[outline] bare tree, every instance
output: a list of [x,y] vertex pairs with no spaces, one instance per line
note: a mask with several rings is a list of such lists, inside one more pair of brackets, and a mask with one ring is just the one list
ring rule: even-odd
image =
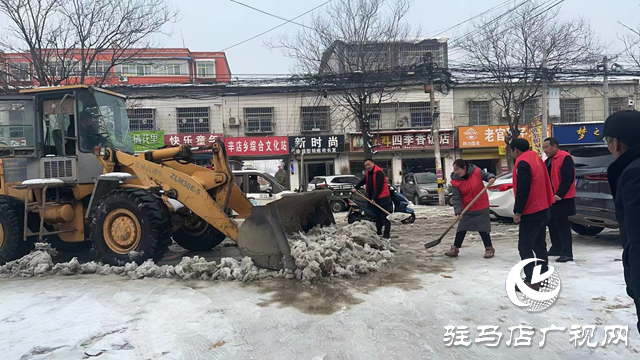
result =
[[28,77],[40,85],[58,85],[64,83],[84,83],[90,80],[93,84],[102,85],[113,67],[137,57],[141,52],[150,47],[153,35],[161,33],[164,26],[177,18],[177,11],[173,9],[163,0],[0,0],[0,11],[9,19],[9,23],[2,28],[6,31],[5,36],[0,37],[0,50],[8,54],[19,54],[23,64],[31,64],[27,67],[8,60],[7,76],[16,84]]
[[[593,62],[595,54],[600,53],[602,48],[587,20],[580,18],[566,20],[559,18],[559,10],[539,2],[523,2],[501,15],[482,18],[474,23],[472,31],[451,44],[463,51],[466,63],[484,73],[483,82],[490,83],[486,94],[495,104],[504,110],[505,118],[510,130],[506,138],[507,143],[520,135],[519,127],[526,103],[540,95],[542,82],[552,80],[554,73],[585,63]],[[509,167],[514,165],[509,151],[507,152]],[[542,65],[546,56],[547,66]]]
[[380,104],[391,98],[398,89],[405,84],[407,65],[399,54],[399,47],[409,39],[413,32],[418,33],[404,20],[412,4],[410,0],[336,0],[327,5],[326,11],[313,17],[310,26],[305,26],[293,35],[284,34],[273,39],[266,45],[271,48],[282,50],[285,55],[296,60],[295,71],[313,77],[315,86],[345,114],[345,120],[341,124],[344,129],[348,128],[353,121],[357,121],[357,127],[362,134],[364,151],[368,155],[373,153],[373,148],[370,122],[371,114],[380,108]]
[[636,28],[632,28],[632,27],[619,22],[619,24],[626,28],[629,32],[619,37],[625,47],[624,51],[631,59],[639,69],[640,67],[640,24]]

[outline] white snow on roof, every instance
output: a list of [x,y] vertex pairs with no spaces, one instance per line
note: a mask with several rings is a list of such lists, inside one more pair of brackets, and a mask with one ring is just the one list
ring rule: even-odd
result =
[[26,180],[22,182],[22,185],[42,185],[57,184],[61,184],[65,183],[62,180],[58,179],[29,179],[31,180]]

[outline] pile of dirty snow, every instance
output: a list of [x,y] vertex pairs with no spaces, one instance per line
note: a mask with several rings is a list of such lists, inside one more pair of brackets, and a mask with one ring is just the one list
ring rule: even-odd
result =
[[232,258],[222,258],[219,264],[214,261],[209,262],[200,256],[184,257],[178,265],[158,265],[149,260],[140,265],[132,262],[122,266],[111,266],[96,262],[81,263],[75,258],[68,262],[53,264],[51,248],[43,244],[29,254],[19,259],[0,266],[0,276],[11,277],[31,277],[36,276],[90,274],[127,276],[132,279],[151,278],[169,278],[185,280],[204,280],[251,281],[267,278],[279,278],[296,279],[308,282],[316,282],[323,277],[353,277],[359,274],[366,274],[377,270],[393,257],[391,243],[376,235],[375,225],[369,222],[360,222],[350,225],[336,225],[322,228],[316,227],[306,234],[295,234],[288,239],[296,267],[296,271],[286,270],[274,271],[257,268],[248,256],[239,261]]

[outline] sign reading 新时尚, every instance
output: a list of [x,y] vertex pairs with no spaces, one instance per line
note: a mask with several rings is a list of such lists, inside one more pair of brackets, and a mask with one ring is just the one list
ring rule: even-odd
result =
[[[373,134],[373,143],[375,151],[417,150],[434,149],[434,140],[430,130],[425,131],[397,132],[382,132]],[[440,132],[440,148],[450,149],[454,148],[454,140],[453,131],[444,130]],[[363,151],[362,135],[356,134],[351,136],[351,151]]]
[[318,136],[290,136],[289,139],[290,153],[294,154],[313,154],[340,153],[344,152],[344,135],[320,135]]
[[[490,125],[486,126],[458,127],[459,145],[460,148],[485,148],[505,146],[506,139],[510,132],[509,125],[499,126],[493,126]],[[532,142],[532,135],[529,129],[529,125],[519,126],[520,134],[520,138],[524,138]],[[551,134],[551,125],[548,125],[548,134]]]
[[285,155],[289,154],[288,138],[283,136],[272,136],[268,137],[251,137],[225,138],[225,144],[228,156],[258,156],[281,155]]

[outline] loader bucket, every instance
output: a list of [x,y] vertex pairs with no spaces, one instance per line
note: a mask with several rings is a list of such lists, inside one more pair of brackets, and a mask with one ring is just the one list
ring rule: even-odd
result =
[[287,194],[280,199],[263,206],[253,206],[249,217],[245,219],[240,228],[237,242],[242,256],[250,256],[256,266],[273,270],[288,269],[294,270],[295,266],[287,239],[287,235],[299,232],[306,232],[316,226],[328,226],[336,223],[327,198],[332,194],[331,190],[319,190],[306,193]]

